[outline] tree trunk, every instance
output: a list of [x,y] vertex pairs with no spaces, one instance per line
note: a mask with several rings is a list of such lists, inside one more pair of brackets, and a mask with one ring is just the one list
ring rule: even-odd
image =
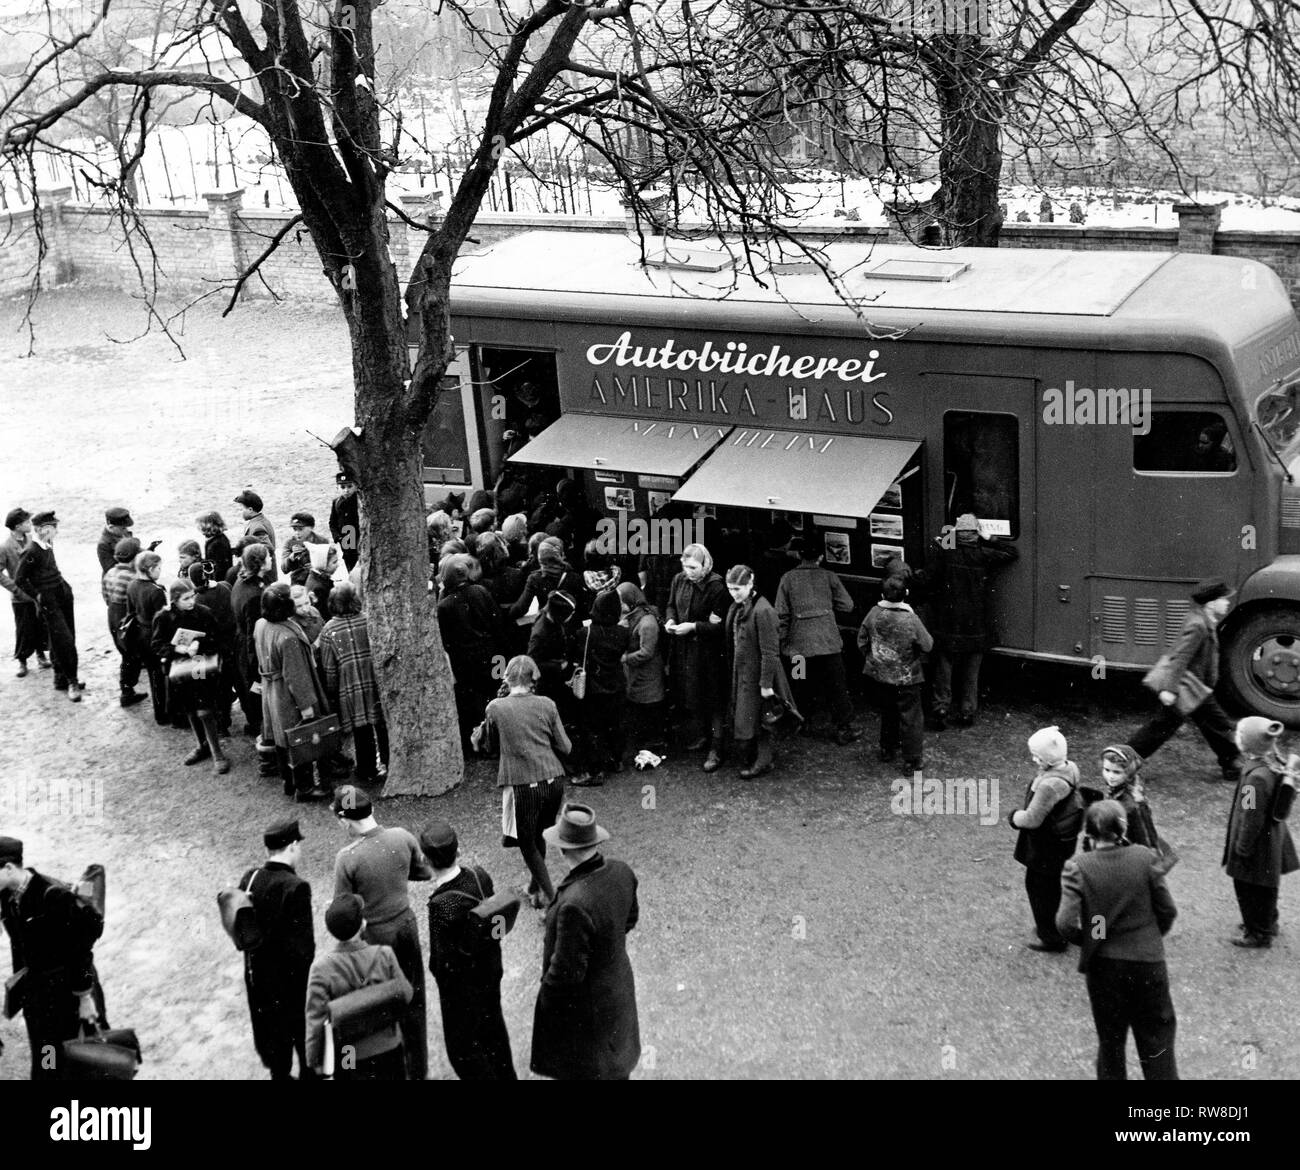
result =
[[1002,217],[997,194],[1002,163],[1000,135],[1003,102],[993,69],[986,61],[987,51],[974,37],[942,37],[947,52],[941,65],[934,72],[941,126],[941,144],[939,158],[940,186],[934,201],[947,242],[957,246],[998,247]]
[[419,428],[412,424],[408,410],[408,347],[398,279],[386,247],[387,228],[381,203],[374,216],[372,241],[356,266],[357,292],[342,292],[351,333],[357,423],[361,430],[357,459],[361,493],[362,581],[373,653],[390,740],[389,776],[383,795],[436,795],[457,786],[464,776],[452,676],[437,627],[435,601],[428,588],[429,571]]

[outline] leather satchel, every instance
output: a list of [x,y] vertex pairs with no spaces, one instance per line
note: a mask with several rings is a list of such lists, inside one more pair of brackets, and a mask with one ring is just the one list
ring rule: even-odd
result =
[[286,730],[287,748],[291,764],[295,767],[315,762],[342,750],[341,724],[338,715],[329,714],[308,722],[303,722]]
[[3,1013],[6,1019],[11,1019],[23,1011],[24,997],[28,975],[28,969],[24,967],[16,971],[5,981],[4,988]]
[[1189,716],[1201,706],[1212,693],[1212,689],[1192,672],[1186,670],[1175,685],[1170,685],[1171,655],[1163,655],[1142,680],[1144,686],[1158,694],[1162,691],[1171,690],[1176,696],[1174,707],[1184,717]]
[[329,1017],[336,1045],[354,1044],[396,1025],[406,1012],[407,1002],[401,980],[389,979],[348,993],[329,1002]]
[[117,1081],[134,1079],[142,1060],[140,1044],[135,1031],[131,1029],[106,1030],[82,1021],[80,1037],[62,1043],[61,1073],[63,1079],[78,1081],[94,1080]]
[[256,870],[250,876],[247,888],[237,886],[224,889],[218,893],[217,898],[222,926],[238,950],[251,951],[260,946],[264,940],[251,895],[251,890],[260,870]]

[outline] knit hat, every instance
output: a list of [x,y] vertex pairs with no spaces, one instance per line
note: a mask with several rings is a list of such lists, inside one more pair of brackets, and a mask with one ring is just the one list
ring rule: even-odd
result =
[[1067,741],[1055,724],[1035,732],[1027,741],[1030,752],[1044,764],[1052,765],[1066,761],[1068,752]]
[[1137,774],[1143,763],[1142,757],[1130,746],[1125,744],[1107,746],[1102,753],[1102,759],[1120,766],[1124,771],[1124,778],[1121,784],[1132,780]]
[[335,898],[325,910],[325,924],[331,935],[339,941],[346,941],[355,937],[362,927],[364,903],[361,897],[354,893],[345,893]]
[[130,563],[141,550],[141,543],[136,537],[125,537],[116,542],[114,549],[114,558],[117,563]]
[[598,594],[592,603],[592,614],[593,622],[605,625],[616,625],[621,614],[621,607],[616,589],[608,589]]
[[1277,741],[1284,731],[1283,723],[1258,716],[1249,716],[1238,721],[1236,731],[1243,752],[1253,756],[1262,756],[1276,750]]

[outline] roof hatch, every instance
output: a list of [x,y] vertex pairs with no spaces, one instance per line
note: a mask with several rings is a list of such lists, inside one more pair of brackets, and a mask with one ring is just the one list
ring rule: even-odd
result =
[[892,279],[948,282],[971,268],[970,262],[942,260],[931,260],[884,258],[863,269],[863,276]]

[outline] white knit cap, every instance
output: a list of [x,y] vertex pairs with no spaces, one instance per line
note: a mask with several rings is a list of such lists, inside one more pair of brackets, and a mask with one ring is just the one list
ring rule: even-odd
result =
[[1037,758],[1050,765],[1066,761],[1068,750],[1067,743],[1058,726],[1054,725],[1036,731],[1027,741],[1031,753]]

